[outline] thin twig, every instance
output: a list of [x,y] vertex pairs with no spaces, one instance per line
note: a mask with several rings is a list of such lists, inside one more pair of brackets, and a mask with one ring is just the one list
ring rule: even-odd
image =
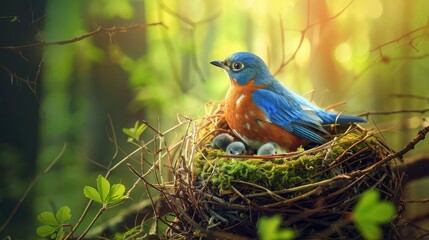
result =
[[141,24],[133,24],[135,25],[116,27],[118,26],[108,27],[104,27],[100,26],[95,30],[91,32],[86,33],[80,36],[69,39],[57,41],[42,41],[34,43],[24,45],[14,46],[0,46],[0,49],[7,50],[19,53],[24,49],[29,48],[45,46],[54,45],[63,45],[72,43],[80,41],[98,34],[108,34],[110,35],[116,33],[120,33],[127,32],[133,30],[144,29],[150,26],[155,26],[160,25],[166,27],[162,22],[155,22],[157,23]]
[[429,198],[425,198],[421,199],[417,199],[407,200],[403,200],[407,203],[427,203],[429,202]]
[[429,26],[427,23],[425,26],[419,27],[404,34],[398,37],[386,42],[379,45],[378,46],[371,49],[370,52],[379,51],[380,51],[381,54],[381,49],[384,47],[393,43],[397,43],[403,39],[410,36],[415,33],[422,31],[423,32],[421,37],[423,37],[426,33],[427,35],[427,30]]
[[79,240],[83,239],[88,232],[94,224],[95,222],[101,215],[106,209],[106,207],[104,206],[100,208],[96,215],[92,220],[85,230],[84,231],[79,237],[77,240]]
[[422,129],[417,133],[416,137],[409,142],[404,148],[397,152],[389,154],[384,158],[378,162],[363,170],[358,170],[351,174],[349,175],[352,176],[356,176],[367,173],[380,166],[396,158],[401,158],[407,153],[413,149],[414,149],[417,144],[418,143],[423,140],[424,140],[426,135],[429,131],[429,126],[426,126],[426,127]]
[[16,213],[16,212],[24,201],[27,196],[34,186],[41,178],[43,176],[50,171],[51,168],[60,160],[64,153],[67,148],[68,143],[64,143],[62,148],[60,152],[50,164],[40,173],[36,176],[27,188],[22,196],[19,200],[17,204],[13,209],[6,220],[2,225],[0,228],[0,232],[1,232],[5,229]]
[[[333,20],[340,16],[353,2],[353,0],[352,0],[342,9],[337,13],[334,15],[322,20],[311,23],[309,22],[310,16],[310,4],[309,0],[307,2],[307,23],[305,28],[301,30],[300,31],[300,37],[298,45],[295,49],[295,50],[290,57],[286,60],[285,60],[283,55],[282,57],[282,61],[279,67],[274,73],[273,75],[276,75],[282,71],[285,66],[286,66],[292,61],[296,58],[296,56],[301,48],[303,44],[305,36],[309,30],[316,26]],[[284,37],[282,32],[281,38],[283,42],[284,41]],[[281,24],[281,30],[283,27],[282,22]],[[282,43],[282,46],[284,46],[284,43]]]
[[394,114],[411,113],[418,113],[423,114],[427,112],[429,112],[429,109],[401,109],[403,110],[385,111],[371,111],[359,114],[358,116],[364,116],[368,117],[370,115],[389,115]]
[[391,97],[402,98],[409,98],[421,100],[429,101],[429,97],[419,95],[411,94],[405,94],[395,93],[390,95]]

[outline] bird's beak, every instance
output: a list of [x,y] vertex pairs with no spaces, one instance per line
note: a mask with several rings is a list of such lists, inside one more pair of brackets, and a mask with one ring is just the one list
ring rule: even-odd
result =
[[225,70],[229,70],[229,68],[225,63],[224,61],[211,61],[210,63],[215,66],[222,68]]

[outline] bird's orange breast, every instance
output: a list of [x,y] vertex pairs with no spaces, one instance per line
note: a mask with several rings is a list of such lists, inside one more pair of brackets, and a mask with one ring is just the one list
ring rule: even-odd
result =
[[240,85],[235,81],[231,79],[231,85],[226,96],[225,103],[225,118],[229,126],[234,132],[239,137],[249,146],[256,150],[263,144],[269,142],[275,142],[280,146],[290,150],[294,150],[298,147],[306,142],[297,136],[287,131],[278,125],[271,123],[263,111],[259,109],[253,101],[252,92],[258,89],[262,89],[266,85],[254,85],[254,80],[249,81],[249,83],[245,85]]

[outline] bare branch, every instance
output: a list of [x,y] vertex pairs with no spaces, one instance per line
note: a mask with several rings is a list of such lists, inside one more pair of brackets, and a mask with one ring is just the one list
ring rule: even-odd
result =
[[[300,30],[301,36],[300,34],[300,39],[298,45],[295,50],[290,57],[286,60],[284,58],[284,50],[283,48],[282,58],[282,62],[279,67],[274,73],[273,75],[275,75],[281,72],[285,66],[286,66],[292,61],[296,58],[296,56],[303,44],[306,33],[311,29],[316,26],[333,20],[340,16],[343,12],[347,10],[349,6],[353,3],[354,0],[351,0],[346,6],[337,13],[334,15],[325,19],[320,20],[313,23],[310,23],[310,3],[311,2],[307,1],[307,21],[306,26],[304,29]],[[282,46],[284,46],[284,36],[283,31],[281,37],[282,42]],[[281,22],[281,30],[283,30],[283,25]]]
[[387,111],[371,111],[360,114],[357,116],[364,116],[368,117],[370,115],[389,115],[394,114],[411,113],[418,113],[423,114],[427,112],[429,112],[429,109],[401,109],[403,110]]
[[405,200],[405,202],[410,203],[427,203],[429,202],[429,198],[424,198],[422,199],[417,199],[409,200]]
[[426,135],[429,131],[429,126],[426,126],[417,133],[416,137],[409,142],[404,148],[397,152],[387,155],[386,157],[370,167],[363,170],[360,170],[353,173],[352,176],[360,176],[367,173],[380,166],[396,158],[401,158],[407,153],[413,149],[414,149],[417,144],[418,143],[423,140],[424,140]]
[[411,94],[406,94],[394,93],[390,95],[391,97],[402,98],[410,98],[422,100],[429,101],[429,97],[419,95]]
[[16,212],[20,207],[29,193],[35,185],[45,174],[49,172],[52,167],[60,160],[64,153],[67,148],[67,143],[64,143],[64,144],[60,152],[50,164],[40,173],[36,176],[27,188],[22,196],[19,200],[19,201],[0,228],[0,232],[2,232],[13,218],[14,217]]
[[71,39],[56,41],[49,42],[43,41],[38,42],[24,45],[16,46],[0,46],[0,49],[7,50],[19,53],[24,49],[28,48],[45,46],[54,45],[63,45],[72,43],[77,42],[95,35],[100,34],[108,34],[110,35],[116,33],[120,33],[127,32],[133,30],[144,29],[150,26],[154,26],[159,25],[166,27],[161,21],[156,23],[142,24],[138,24],[127,26],[119,27],[113,26],[115,27],[105,27],[99,26],[96,30]]
[[395,167],[398,172],[402,172],[406,174],[407,176],[406,181],[408,182],[421,179],[421,178],[428,177],[429,173],[426,169],[429,169],[429,154],[425,154],[427,155],[418,155],[411,157],[405,159],[403,163],[400,164]]
[[416,37],[412,38],[408,43],[410,46],[417,38],[424,37],[426,34],[427,36],[427,31],[429,26],[429,22],[424,26],[420,27],[410,31],[396,38],[381,44],[374,48],[370,50],[370,52],[379,51],[382,56],[382,52],[381,51],[383,47],[390,45],[394,43],[397,43],[404,39],[408,37],[411,37],[413,34],[421,32],[421,34]]

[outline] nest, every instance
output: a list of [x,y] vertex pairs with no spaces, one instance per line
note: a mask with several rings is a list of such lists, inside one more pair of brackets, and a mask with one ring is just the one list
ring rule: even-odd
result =
[[[335,137],[326,144],[307,149],[300,148],[295,152],[271,156],[246,156],[230,157],[220,150],[211,148],[210,143],[214,137],[220,133],[230,131],[223,117],[222,107],[218,106],[211,114],[191,124],[181,143],[180,153],[172,170],[174,178],[171,188],[158,188],[173,212],[174,220],[168,221],[167,238],[183,239],[218,238],[234,238],[238,236],[249,238],[257,237],[256,223],[261,216],[282,215],[282,226],[294,229],[300,238],[349,239],[361,239],[359,232],[350,219],[350,214],[361,193],[369,189],[378,189],[383,199],[393,202],[399,212],[402,208],[401,193],[401,178],[391,167],[392,161],[384,161],[392,151],[375,134],[355,125],[349,127],[340,134],[336,128],[330,129]],[[397,213],[397,218],[393,223],[384,227],[384,236],[390,239],[396,236],[396,223],[401,213]]]

